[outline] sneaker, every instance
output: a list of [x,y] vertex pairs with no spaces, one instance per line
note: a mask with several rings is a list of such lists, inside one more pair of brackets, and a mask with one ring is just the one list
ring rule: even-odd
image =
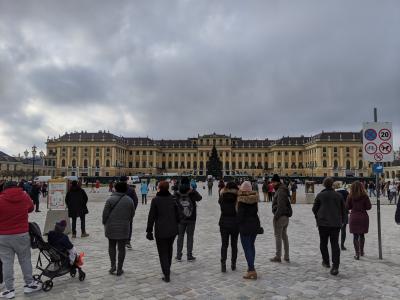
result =
[[29,294],[27,293],[32,293],[38,291],[40,291],[42,287],[42,283],[41,283],[37,281],[34,281],[28,285],[25,285],[24,288],[24,293]]
[[81,236],[81,238],[89,237],[89,234],[87,233],[82,233]]
[[126,245],[126,247],[128,250],[132,250],[132,246],[131,243],[128,242]]
[[191,256],[188,256],[187,260],[190,262],[192,262],[196,260],[196,257],[192,256],[194,255],[189,255]]
[[178,262],[182,262],[182,257],[176,256],[175,258]]
[[15,298],[15,290],[6,290],[0,293],[0,298],[12,299]]

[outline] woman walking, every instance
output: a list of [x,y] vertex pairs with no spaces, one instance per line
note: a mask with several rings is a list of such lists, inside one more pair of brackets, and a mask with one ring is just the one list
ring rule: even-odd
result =
[[221,214],[219,222],[221,238],[222,242],[221,247],[221,271],[226,273],[226,266],[227,254],[230,238],[231,244],[231,267],[232,271],[236,270],[236,264],[238,248],[237,247],[238,240],[239,230],[237,222],[237,215],[236,208],[238,192],[238,187],[235,182],[228,182],[226,186],[222,191],[219,199],[219,203],[221,211]]
[[349,223],[350,231],[354,236],[354,241],[355,254],[354,259],[359,260],[360,256],[364,256],[364,252],[365,234],[368,233],[369,225],[369,217],[367,211],[371,209],[371,203],[369,198],[363,186],[359,181],[355,181],[351,186],[349,195],[347,199],[347,208],[351,210]]
[[153,240],[153,227],[155,227],[155,236],[162,272],[164,276],[162,280],[166,282],[170,282],[170,270],[173,252],[173,244],[178,232],[178,223],[179,217],[177,205],[175,200],[169,191],[169,183],[166,181],[161,181],[158,186],[159,190],[155,198],[151,201],[151,205],[148,217],[147,230],[146,238],[149,240]]
[[244,181],[240,187],[238,194],[237,205],[237,217],[241,241],[248,266],[247,273],[242,277],[245,279],[257,279],[257,274],[254,266],[255,256],[255,242],[257,234],[261,230],[258,214],[258,196],[256,192],[252,190],[252,184],[248,181]]
[[[125,248],[126,242],[129,238],[130,226],[135,213],[134,203],[130,197],[126,195],[128,189],[127,182],[119,182],[115,184],[115,191],[107,200],[103,211],[102,222],[105,227],[105,235],[109,241],[109,253],[111,264],[110,274],[118,273],[115,274],[120,277],[123,273],[123,266],[126,250]],[[116,255],[117,253],[116,248],[118,245],[118,264],[116,267]]]

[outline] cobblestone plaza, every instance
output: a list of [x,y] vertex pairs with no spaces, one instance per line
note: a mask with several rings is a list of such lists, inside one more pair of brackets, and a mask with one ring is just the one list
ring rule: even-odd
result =
[[[78,238],[73,241],[79,250],[85,252],[85,265],[86,279],[83,283],[68,275],[54,280],[54,287],[49,293],[41,292],[31,295],[28,299],[323,299],[399,299],[400,291],[400,262],[399,235],[400,227],[394,223],[395,205],[382,205],[383,260],[378,259],[376,212],[375,204],[370,212],[370,232],[366,236],[366,256],[359,261],[353,260],[352,237],[349,233],[346,242],[348,250],[341,253],[340,273],[337,277],[331,276],[328,270],[322,267],[319,246],[319,237],[310,205],[304,204],[293,205],[294,214],[290,221],[288,232],[289,236],[291,263],[273,263],[268,260],[275,255],[275,245],[272,226],[271,203],[260,203],[260,218],[266,234],[257,236],[256,245],[256,268],[260,278],[255,281],[245,281],[242,276],[247,267],[243,252],[239,244],[238,270],[220,273],[220,239],[218,223],[219,215],[219,207],[217,201],[218,192],[214,185],[214,196],[208,197],[200,185],[203,200],[199,204],[195,236],[194,254],[198,259],[191,264],[184,259],[181,263],[174,261],[172,266],[171,283],[167,284],[161,281],[161,272],[155,242],[146,240],[145,231],[149,206],[139,205],[134,219],[133,250],[127,252],[124,268],[125,272],[122,277],[108,275],[109,263],[107,243],[100,220],[104,202],[108,195],[105,190],[95,194],[88,191],[90,212],[87,218],[87,229],[90,234],[89,238],[81,239],[78,230]],[[22,290],[22,278],[18,264],[16,262],[16,299],[27,299]],[[43,227],[46,212],[44,208],[41,213],[31,214],[30,220],[38,222]],[[32,260],[35,264],[39,252],[32,250]],[[304,189],[300,186],[299,197],[304,197]]]

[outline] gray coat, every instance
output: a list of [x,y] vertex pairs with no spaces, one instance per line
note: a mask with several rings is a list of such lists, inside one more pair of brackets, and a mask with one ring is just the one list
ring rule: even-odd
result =
[[[123,193],[114,192],[107,200],[104,208],[102,218],[102,222],[105,227],[105,236],[109,239],[122,240],[126,240],[129,238],[130,224],[133,218],[135,213],[135,209],[133,201],[130,197]],[[118,202],[119,198],[121,200]]]

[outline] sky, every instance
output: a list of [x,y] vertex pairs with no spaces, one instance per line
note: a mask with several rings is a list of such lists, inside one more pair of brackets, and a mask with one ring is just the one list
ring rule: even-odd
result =
[[44,150],[47,137],[57,137],[67,132],[108,130],[113,133],[129,137],[146,136],[157,139],[174,139],[192,137],[213,132],[246,138],[279,138],[283,136],[314,135],[322,131],[361,131],[363,122],[373,120],[373,108],[378,106],[378,120],[393,122],[395,148],[400,147],[400,1],[339,0],[325,1],[306,1],[160,0],[124,1],[112,0],[60,1],[48,0],[16,1],[0,0],[0,150],[13,155],[23,152],[34,144]]

